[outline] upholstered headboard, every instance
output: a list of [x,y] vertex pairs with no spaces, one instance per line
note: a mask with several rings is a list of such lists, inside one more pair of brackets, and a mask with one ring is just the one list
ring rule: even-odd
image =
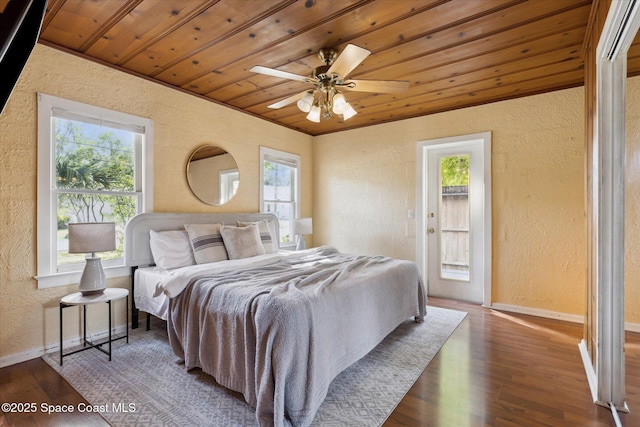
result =
[[276,236],[274,244],[277,251],[279,247],[279,226],[277,216],[267,213],[143,213],[137,215],[128,222],[125,228],[125,262],[128,267],[150,265],[154,263],[150,245],[150,230],[160,231],[177,230],[183,230],[185,224],[209,224],[221,223],[227,225],[236,225],[237,220],[245,222],[266,220],[269,224],[272,236]]

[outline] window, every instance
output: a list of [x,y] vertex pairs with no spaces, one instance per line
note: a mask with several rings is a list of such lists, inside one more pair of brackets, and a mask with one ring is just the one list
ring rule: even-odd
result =
[[295,246],[295,239],[293,227],[295,219],[299,217],[299,196],[300,156],[267,148],[260,147],[261,161],[261,212],[273,213],[278,217],[280,225],[280,247]]
[[219,171],[220,195],[220,204],[223,204],[230,200],[236,193],[239,185],[239,169],[230,169],[228,170],[223,170]]
[[100,253],[107,277],[115,277],[129,274],[124,267],[124,227],[130,218],[138,213],[151,210],[152,121],[147,119],[38,93],[38,287],[43,288],[77,282],[84,266],[84,255],[69,254],[67,224],[71,222],[99,222],[108,221],[116,223],[116,251]]

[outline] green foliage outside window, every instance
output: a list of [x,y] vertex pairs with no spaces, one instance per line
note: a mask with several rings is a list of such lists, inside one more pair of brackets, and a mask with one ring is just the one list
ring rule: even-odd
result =
[[458,156],[453,156],[443,157],[441,160],[441,168],[442,186],[465,186],[469,185],[469,155],[460,155]]
[[[133,143],[123,143],[114,130],[58,118],[56,120],[55,135],[56,155],[55,159],[56,175],[56,187],[61,190],[58,194],[58,240],[67,239],[66,225],[69,221],[86,222],[95,222],[112,221],[116,223],[117,237],[117,251],[101,254],[104,259],[121,258],[123,254],[124,226],[128,220],[136,214],[136,201],[134,196],[126,195],[102,194],[100,192],[127,191],[134,191],[134,166]],[[58,264],[81,262],[84,256],[71,255],[65,250],[58,250]],[[93,192],[74,193],[73,190],[89,190]]]

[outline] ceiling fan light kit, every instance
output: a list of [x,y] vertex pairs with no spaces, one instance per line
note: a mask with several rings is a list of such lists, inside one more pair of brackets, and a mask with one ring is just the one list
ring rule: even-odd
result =
[[307,119],[313,122],[320,122],[320,112],[321,112],[319,104],[316,102],[311,108],[307,116],[306,117]]
[[300,110],[304,112],[309,112],[311,109],[313,105],[314,101],[314,92],[312,91],[308,91],[304,96],[304,97],[297,102],[297,105]]
[[352,44],[348,44],[339,56],[334,48],[322,48],[318,53],[318,58],[326,64],[314,69],[310,78],[291,73],[261,66],[255,66],[250,71],[275,77],[288,79],[314,85],[314,89],[305,91],[289,97],[268,106],[275,109],[281,108],[295,102],[301,111],[307,113],[306,118],[313,122],[320,122],[320,115],[326,119],[331,119],[334,115],[341,115],[344,122],[358,113],[348,102],[340,89],[353,91],[391,93],[401,93],[407,90],[409,81],[348,80],[347,75],[361,63],[372,52]]

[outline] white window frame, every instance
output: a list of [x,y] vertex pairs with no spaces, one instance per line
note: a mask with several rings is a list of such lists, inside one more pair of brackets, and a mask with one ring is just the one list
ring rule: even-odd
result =
[[[273,160],[277,161],[279,159],[285,162],[295,164],[296,171],[294,179],[294,199],[293,203],[294,207],[294,217],[292,221],[300,217],[300,205],[301,195],[300,191],[301,163],[301,159],[299,155],[261,146],[260,149],[260,209],[263,213],[265,201],[264,194],[264,164],[265,160]],[[284,244],[280,243],[280,247],[284,249],[294,249],[296,245],[294,231],[292,228],[292,240],[288,243]]]
[[218,172],[218,176],[220,201],[221,204],[225,203],[231,199],[235,194],[239,180],[239,171],[238,167],[233,169],[221,170]]
[[[54,164],[55,150],[53,143],[54,139],[54,109],[75,113],[89,118],[139,127],[144,129],[144,136],[137,151],[139,158],[136,159],[136,174],[139,178],[142,191],[141,204],[138,208],[138,212],[151,212],[153,204],[153,122],[149,119],[98,107],[45,94],[38,93],[38,162],[37,229],[37,276],[38,288],[41,289],[78,283],[83,270],[57,272],[55,252],[57,224],[57,195],[55,181],[55,168]],[[123,260],[119,265],[109,266],[105,265],[105,274],[107,278],[128,276],[130,273]]]

